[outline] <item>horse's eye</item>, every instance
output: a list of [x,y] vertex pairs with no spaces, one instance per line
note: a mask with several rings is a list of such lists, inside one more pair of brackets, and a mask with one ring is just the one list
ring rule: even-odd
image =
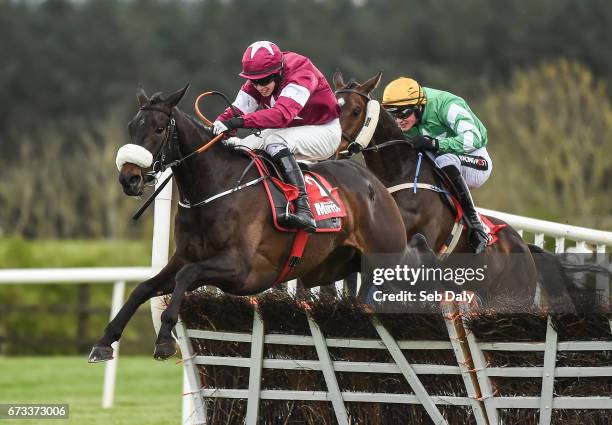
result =
[[156,134],[162,134],[165,130],[165,128],[161,127],[159,127],[155,129]]
[[353,113],[354,116],[358,116],[361,112],[361,107],[358,106],[354,108]]

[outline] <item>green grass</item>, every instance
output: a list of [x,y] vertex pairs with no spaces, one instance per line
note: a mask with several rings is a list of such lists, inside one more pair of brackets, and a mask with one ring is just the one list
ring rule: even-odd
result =
[[151,257],[151,243],[149,239],[143,240],[27,240],[19,238],[11,238],[7,239],[0,239],[0,268],[30,268],[53,267],[91,267],[146,266],[150,265]]
[[181,422],[182,368],[172,359],[166,362],[158,362],[149,357],[119,357],[114,407],[110,409],[102,409],[101,402],[105,364],[88,364],[85,356],[59,356],[57,357],[0,357],[0,403],[66,403],[70,405],[69,419],[59,420],[0,420],[1,424],[32,425],[37,424],[103,425],[163,425]]

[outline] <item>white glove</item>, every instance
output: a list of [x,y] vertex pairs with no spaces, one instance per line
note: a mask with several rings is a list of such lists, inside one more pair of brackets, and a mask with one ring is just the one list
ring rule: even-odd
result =
[[214,135],[218,135],[228,130],[228,128],[220,121],[218,120],[213,123],[213,125],[212,130]]
[[243,140],[238,137],[230,137],[226,139],[221,142],[226,146],[231,147],[235,147],[240,144],[240,142]]

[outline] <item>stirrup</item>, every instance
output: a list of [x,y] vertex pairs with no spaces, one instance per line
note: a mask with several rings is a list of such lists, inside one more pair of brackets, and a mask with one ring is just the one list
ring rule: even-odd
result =
[[307,224],[298,222],[300,219],[297,213],[297,207],[296,209],[296,213],[289,212],[289,202],[288,202],[285,210],[285,214],[278,218],[280,224],[286,227],[300,229],[304,230],[308,233],[312,233],[316,232],[316,221],[313,215],[312,220],[314,224]]
[[473,250],[477,254],[484,252],[489,244],[490,238],[484,229],[473,227],[469,227],[468,230],[468,243]]

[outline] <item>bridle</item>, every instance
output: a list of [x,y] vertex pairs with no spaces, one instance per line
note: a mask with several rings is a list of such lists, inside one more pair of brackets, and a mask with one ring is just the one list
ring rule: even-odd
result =
[[[364,98],[366,103],[373,99],[369,94],[359,90],[352,88],[343,88],[335,91],[335,95],[346,93],[351,93],[356,94]],[[358,145],[355,138],[355,135],[352,136],[342,130],[342,138],[349,142],[347,149],[350,153],[351,149],[350,150],[351,146],[356,147]],[[360,134],[359,133],[365,124],[365,119],[364,122],[356,133],[356,134]]]
[[[148,105],[146,105],[139,108],[140,111],[151,111],[160,112],[168,116],[169,120],[168,124],[166,127],[166,134],[160,149],[154,157],[150,171],[146,172],[147,180],[155,182],[156,180],[155,176],[163,172],[168,168],[180,165],[186,158],[181,156],[178,140],[179,136],[176,130],[176,122],[173,113],[169,113],[163,109]],[[177,157],[179,158],[166,164],[167,158],[171,156]]]
[[[148,185],[155,185],[157,175],[172,167],[177,167],[193,156],[203,153],[221,138],[221,134],[215,137],[197,149],[184,156],[180,151],[179,134],[176,128],[176,121],[172,112],[169,113],[163,109],[145,105],[138,109],[143,110],[161,112],[169,117],[169,122],[166,128],[166,135],[161,147],[155,156],[150,171],[146,172],[145,175],[149,181],[154,181]],[[170,158],[177,158],[167,163],[165,162]],[[212,136],[211,130],[207,127],[208,134]]]

